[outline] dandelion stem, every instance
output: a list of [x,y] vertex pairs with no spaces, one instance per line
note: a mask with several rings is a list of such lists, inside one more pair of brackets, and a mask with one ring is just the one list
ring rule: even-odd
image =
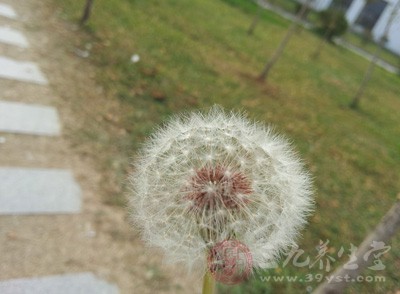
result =
[[215,281],[211,275],[211,274],[209,270],[207,270],[204,276],[203,283],[203,287],[202,294],[214,294],[215,282]]

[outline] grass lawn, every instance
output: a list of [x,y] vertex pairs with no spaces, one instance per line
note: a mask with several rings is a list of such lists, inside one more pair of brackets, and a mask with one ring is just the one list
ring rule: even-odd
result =
[[[347,261],[351,244],[358,245],[391,206],[400,192],[400,77],[376,68],[359,110],[354,112],[347,107],[356,91],[368,66],[367,61],[342,48],[327,45],[318,60],[311,60],[309,56],[318,42],[316,35],[303,30],[298,32],[290,42],[283,56],[272,71],[267,83],[258,83],[255,78],[278,45],[290,23],[266,10],[253,36],[248,36],[246,32],[254,16],[249,9],[242,9],[238,0],[235,5],[219,0],[165,0],[161,1],[115,0],[95,0],[92,15],[83,38],[78,40],[83,48],[87,42],[93,45],[89,59],[99,69],[96,78],[112,99],[118,99],[127,111],[116,114],[128,133],[115,136],[112,142],[102,142],[116,147],[123,164],[110,166],[124,180],[126,169],[134,152],[156,125],[163,122],[169,115],[183,110],[204,108],[217,103],[229,109],[246,110],[251,118],[273,124],[277,130],[291,138],[315,178],[317,208],[298,244],[305,253],[300,259],[309,256],[312,262],[316,260],[319,241],[329,241],[329,254],[335,261],[325,256],[321,259],[323,269],[317,263],[313,266],[295,267],[291,261],[285,267],[282,260],[279,268],[268,271],[267,274],[299,276],[304,282],[262,282],[259,277],[239,286],[220,288],[222,293],[303,293],[317,285],[320,275],[330,275],[326,270],[328,260],[333,268]],[[398,290],[400,282],[400,234],[389,242],[393,248],[381,258],[386,269],[382,271],[365,270],[365,276],[384,276],[387,281],[372,283],[353,283],[348,293],[384,293]],[[62,8],[62,16],[73,22],[78,20],[85,0],[54,0],[55,6]],[[131,54],[139,54],[141,60],[135,64],[130,62]],[[342,245],[345,250],[342,256],[338,256]],[[91,135],[86,140],[96,140],[97,136]],[[104,163],[111,162],[110,158],[104,158]],[[65,40],[72,43],[77,40]]]
[[[376,43],[369,40],[364,40],[362,36],[354,33],[350,31],[348,31],[343,37],[346,41],[354,45],[359,47],[367,52],[371,54],[374,54],[377,49],[377,45]],[[381,52],[380,57],[382,59],[390,64],[399,68],[400,68],[400,57],[393,53],[385,49]]]

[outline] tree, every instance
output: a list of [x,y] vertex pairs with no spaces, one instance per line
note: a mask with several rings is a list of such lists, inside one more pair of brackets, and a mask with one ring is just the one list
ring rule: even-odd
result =
[[384,45],[388,39],[388,34],[391,26],[394,20],[400,9],[400,0],[398,0],[395,4],[385,26],[383,34],[378,43],[377,49],[376,50],[367,69],[363,79],[360,86],[353,99],[349,106],[354,109],[358,108],[360,100],[364,93],[368,83],[370,80],[374,69],[379,58]]
[[348,27],[348,24],[343,11],[339,9],[335,8],[329,8],[331,9],[324,10],[319,13],[319,25],[318,30],[322,33],[320,34],[326,35],[327,41],[332,41],[334,37],[339,36],[345,33]]
[[329,41],[332,43],[333,37],[342,35],[347,31],[348,24],[343,11],[338,8],[332,8],[322,11],[318,14],[319,18],[319,23],[318,32],[323,36],[320,40],[319,44],[317,45],[315,50],[311,56],[311,58],[317,58],[320,54],[325,43]]
[[332,274],[330,278],[330,282],[325,282],[318,287],[312,294],[338,294],[343,293],[345,288],[348,286],[350,281],[355,280],[366,266],[372,262],[373,258],[373,254],[367,254],[371,249],[372,244],[378,245],[378,241],[381,242],[386,243],[396,232],[396,231],[400,226],[400,197],[398,197],[397,201],[386,214],[374,231],[372,231],[362,243],[359,248],[355,253],[353,259],[356,261],[351,263],[358,266],[355,268],[351,268],[344,266],[341,267]]
[[86,0],[86,2],[81,19],[80,20],[80,25],[83,26],[88,20],[90,16],[91,11],[93,3],[93,0]]
[[270,59],[265,65],[263,69],[258,78],[261,81],[265,81],[267,78],[270,71],[275,64],[281,56],[287,44],[290,39],[294,34],[296,31],[299,24],[298,24],[301,20],[305,14],[308,9],[309,6],[313,0],[306,0],[301,7],[298,12],[296,16],[296,21],[293,22],[289,28],[286,34],[282,40],[280,44]]

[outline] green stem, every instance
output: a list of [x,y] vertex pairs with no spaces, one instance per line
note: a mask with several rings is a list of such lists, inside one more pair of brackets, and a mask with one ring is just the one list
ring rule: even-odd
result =
[[213,294],[214,292],[215,285],[215,281],[211,275],[211,273],[207,270],[204,276],[203,283],[203,287],[202,294]]

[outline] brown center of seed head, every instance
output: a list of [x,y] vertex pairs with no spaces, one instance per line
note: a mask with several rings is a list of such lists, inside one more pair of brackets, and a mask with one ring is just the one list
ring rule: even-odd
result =
[[231,170],[221,165],[211,166],[207,165],[195,171],[195,175],[190,180],[187,190],[187,195],[185,198],[192,201],[192,209],[198,212],[206,210],[209,211],[218,211],[222,208],[233,210],[241,209],[249,200],[248,200],[247,196],[252,193],[251,183],[247,177],[243,173]]

